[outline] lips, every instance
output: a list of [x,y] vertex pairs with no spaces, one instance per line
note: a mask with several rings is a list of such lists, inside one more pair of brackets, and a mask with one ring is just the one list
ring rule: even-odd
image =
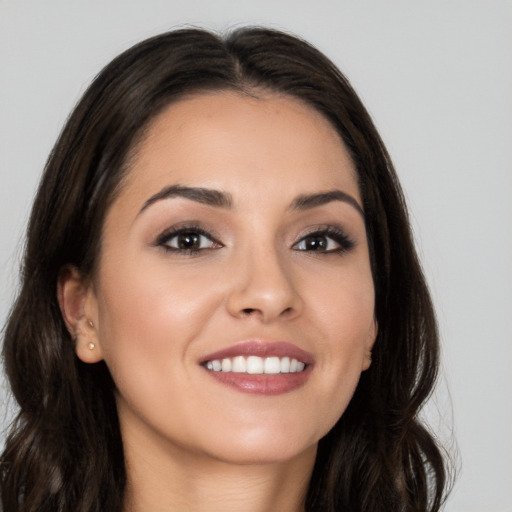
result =
[[210,376],[214,378],[219,382],[243,392],[256,394],[273,395],[289,392],[300,387],[305,384],[311,373],[314,363],[313,355],[289,343],[283,342],[275,342],[269,343],[258,341],[240,342],[228,348],[206,355],[200,362]]

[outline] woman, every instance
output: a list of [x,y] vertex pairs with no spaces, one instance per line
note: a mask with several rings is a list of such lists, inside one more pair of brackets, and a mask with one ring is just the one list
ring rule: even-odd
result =
[[6,327],[4,346],[6,372],[20,410],[2,456],[2,498],[5,511],[140,511],[144,510],[437,511],[445,494],[446,466],[439,448],[417,415],[432,390],[438,366],[438,343],[433,309],[412,242],[404,201],[390,159],[363,105],[340,72],[317,50],[292,36],[264,29],[241,29],[224,39],[202,30],[175,31],[144,41],[118,57],[100,73],[72,114],[48,161],[30,219],[21,290]]

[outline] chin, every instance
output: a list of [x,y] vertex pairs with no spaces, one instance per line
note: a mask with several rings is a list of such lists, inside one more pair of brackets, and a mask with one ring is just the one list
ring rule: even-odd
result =
[[215,442],[208,442],[207,450],[212,458],[228,463],[240,465],[285,463],[301,457],[315,458],[319,437],[294,430],[274,430],[266,428],[257,428],[249,431],[240,429],[221,438],[217,437]]

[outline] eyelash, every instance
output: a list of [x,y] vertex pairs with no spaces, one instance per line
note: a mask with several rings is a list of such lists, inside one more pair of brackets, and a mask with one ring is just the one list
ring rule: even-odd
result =
[[[198,226],[191,225],[177,228],[171,228],[160,235],[154,244],[168,252],[186,255],[197,255],[202,251],[222,248],[225,247],[207,231]],[[312,231],[301,237],[299,241],[293,244],[292,248],[298,251],[325,254],[341,254],[349,251],[355,246],[355,242],[340,228],[332,226],[326,226]],[[201,237],[207,238],[210,242],[209,247],[187,248],[171,247],[168,242],[181,235],[198,235],[201,244]],[[297,249],[299,245],[305,243],[307,239],[316,238],[331,239],[338,247],[331,249],[315,251],[317,250]]]

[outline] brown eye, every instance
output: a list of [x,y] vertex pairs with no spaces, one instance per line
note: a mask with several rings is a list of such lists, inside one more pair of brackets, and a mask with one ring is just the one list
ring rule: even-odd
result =
[[202,229],[189,227],[164,233],[157,241],[156,245],[163,247],[165,250],[173,252],[193,253],[208,249],[213,249],[222,247],[222,245],[216,241],[206,232],[205,233]]
[[182,233],[173,238],[177,239],[176,240],[176,244],[178,249],[189,250],[198,250],[201,245],[201,235],[194,233]]
[[293,247],[294,250],[303,251],[325,253],[339,253],[350,250],[354,247],[354,242],[342,231],[337,228],[329,227],[329,228],[317,231],[309,234],[300,239]]
[[320,236],[316,235],[317,236],[311,236],[305,237],[299,245],[303,250],[310,251],[324,251],[328,250],[329,242],[328,238],[324,236]]

